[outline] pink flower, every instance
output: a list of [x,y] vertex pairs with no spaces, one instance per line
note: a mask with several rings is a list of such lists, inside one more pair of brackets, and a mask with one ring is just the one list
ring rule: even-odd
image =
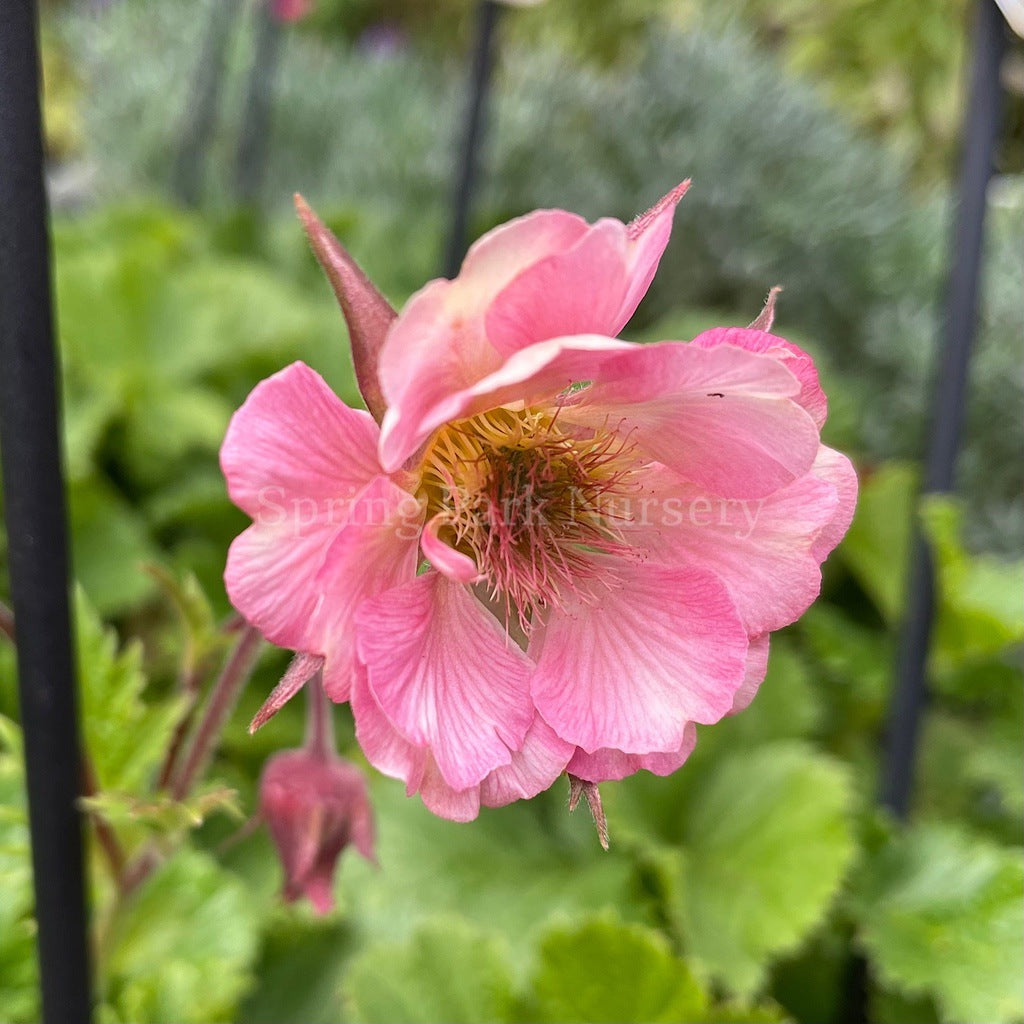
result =
[[313,0],[271,0],[271,10],[276,19],[283,22],[295,22],[301,20],[313,10]]
[[268,760],[260,782],[260,806],[285,871],[284,897],[289,903],[305,895],[319,914],[327,913],[333,906],[332,882],[336,863],[344,848],[352,843],[367,860],[374,861],[374,823],[365,780],[354,766],[331,753],[322,753],[308,749],[282,751]]
[[[345,407],[315,372],[298,362],[258,385],[231,424],[221,455],[231,497],[255,522],[231,547],[225,580],[234,605],[273,642],[306,655],[309,668],[293,675],[289,693],[322,663],[328,694],[351,702],[359,741],[372,765],[407,784],[435,813],[458,820],[543,790],[564,770],[587,782],[621,778],[642,768],[664,775],[681,766],[695,743],[695,724],[710,724],[748,705],[765,673],[769,633],[797,619],[819,593],[821,563],[849,526],[857,491],[850,461],[819,442],[826,404],[810,357],[764,329],[717,329],[691,341],[639,346],[617,339],[654,277],[685,182],[629,225],[607,218],[592,224],[561,210],[536,211],[489,232],[470,249],[457,279],[429,282],[397,316],[301,199],[299,212],[348,319],[358,380],[370,413]],[[756,326],[771,327],[771,303]]]

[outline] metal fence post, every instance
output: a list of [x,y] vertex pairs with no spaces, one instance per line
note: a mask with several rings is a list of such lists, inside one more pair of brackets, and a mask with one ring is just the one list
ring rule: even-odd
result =
[[[994,152],[999,136],[1001,105],[1000,68],[1006,33],[1003,17],[994,0],[979,0],[976,12],[970,86],[964,124],[963,155],[948,290],[946,319],[937,369],[922,494],[949,493],[953,488],[956,460],[962,437],[969,364],[976,328],[987,188],[993,172]],[[907,816],[910,805],[919,728],[927,698],[926,664],[934,612],[934,573],[928,546],[919,529],[915,528],[909,579],[908,600],[896,665],[896,687],[890,711],[880,802],[902,819]]]
[[76,803],[80,792],[81,770],[69,605],[65,499],[61,467],[57,374],[51,300],[49,250],[39,94],[39,64],[35,0],[6,0],[0,7],[0,442],[10,578],[16,625],[20,707],[24,738],[43,1017],[45,1024],[87,1024],[91,1017],[81,822]]
[[456,277],[466,250],[466,243],[473,193],[475,189],[487,98],[494,63],[495,37],[501,5],[497,0],[482,0],[478,8],[477,25],[465,126],[452,199],[452,221],[444,261],[444,276],[451,278]]

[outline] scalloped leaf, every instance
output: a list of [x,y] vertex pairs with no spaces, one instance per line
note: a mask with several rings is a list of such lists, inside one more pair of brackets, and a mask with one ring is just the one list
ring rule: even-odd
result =
[[709,999],[685,963],[674,955],[662,934],[644,926],[624,923],[613,914],[602,914],[575,925],[562,925],[551,928],[542,939],[534,987],[538,1020],[549,1022],[647,1022],[653,1024],[704,1019]]
[[505,947],[496,937],[459,918],[436,918],[424,923],[402,944],[380,944],[365,951],[351,964],[342,991],[352,1011],[348,1018],[371,1024],[430,1024],[439,1020],[459,1024],[510,1020],[512,1015],[512,980]]
[[860,920],[859,938],[884,982],[911,995],[933,995],[945,1021],[1011,1022],[1024,1016],[1024,987],[1020,970],[1024,957],[1024,865],[1019,848],[1003,848],[949,825],[918,825],[890,839],[867,864],[856,883],[854,905]]
[[826,912],[844,876],[855,848],[849,818],[854,790],[845,766],[798,743],[779,742],[725,756],[691,800],[684,823],[685,863],[682,875],[680,917],[689,952],[708,972],[735,992],[748,997],[760,987],[771,958],[796,947]]

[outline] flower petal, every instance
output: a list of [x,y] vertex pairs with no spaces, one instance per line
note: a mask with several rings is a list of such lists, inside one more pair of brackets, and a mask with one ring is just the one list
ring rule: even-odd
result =
[[326,551],[339,528],[310,527],[306,533],[290,521],[279,525],[255,524],[244,531],[231,543],[224,575],[226,591],[233,606],[273,644],[298,651],[309,650],[308,626],[320,598],[314,582],[323,562]]
[[443,514],[439,513],[428,521],[420,538],[421,549],[424,555],[438,572],[457,583],[470,584],[480,579],[480,573],[473,559],[451,547],[438,537],[438,531],[443,522]]
[[755,697],[766,675],[768,665],[769,647],[769,636],[767,633],[758,637],[752,638],[749,645],[747,662],[744,680],[734,699],[730,714],[735,714],[747,708]]
[[642,769],[660,776],[670,775],[680,768],[695,747],[697,736],[695,724],[689,722],[685,728],[683,740],[679,748],[673,752],[640,754],[627,754],[619,750],[604,748],[589,753],[577,747],[567,769],[570,774],[589,782],[617,781],[627,777]]
[[538,211],[498,227],[478,240],[470,249],[456,280],[433,280],[411,298],[391,328],[381,351],[379,370],[381,387],[389,408],[389,430],[404,438],[416,436],[404,453],[391,462],[399,466],[433,428],[420,429],[419,424],[437,404],[498,368],[503,360],[487,336],[483,316],[495,297],[515,275],[531,264],[573,245],[589,228],[582,218],[558,210]]
[[480,800],[483,805],[494,807],[503,806],[519,799],[529,799],[548,788],[560,776],[573,753],[573,746],[560,739],[541,717],[537,714],[523,742],[522,748],[514,753],[510,764],[493,770],[482,782],[480,788]]
[[357,740],[371,764],[384,774],[405,781],[407,796],[419,792],[425,805],[438,816],[460,822],[467,822],[477,817],[480,803],[479,787],[475,786],[457,792],[444,781],[428,748],[415,746],[401,736],[381,709],[369,689],[365,666],[357,665],[354,677],[351,702],[355,720]]
[[814,542],[812,552],[819,561],[823,561],[845,536],[854,515],[858,491],[858,480],[852,462],[844,455],[824,445],[819,450],[812,471],[815,476],[832,484],[836,489],[838,501],[833,518],[820,532]]
[[684,480],[665,467],[650,466],[643,485],[650,498],[637,504],[641,514],[621,526],[629,542],[647,550],[656,561],[671,565],[694,565],[708,569],[724,582],[751,637],[793,623],[817,597],[821,583],[820,558],[816,551],[818,537],[837,515],[838,499],[835,486],[811,472],[764,498],[723,498]]
[[376,452],[379,430],[368,412],[349,408],[333,393],[321,376],[306,365],[298,361],[258,384],[232,419],[219,455],[232,501],[258,522],[268,519],[275,522],[297,515],[313,518],[323,511],[323,503],[353,497],[381,471]]
[[506,357],[539,341],[576,334],[616,335],[622,326],[618,321],[627,290],[627,239],[625,225],[614,219],[604,219],[595,224],[572,248],[552,254],[526,268],[495,297],[485,316],[485,330],[490,342]]
[[796,399],[801,406],[805,408],[820,430],[827,416],[827,399],[821,387],[816,367],[811,356],[797,346],[778,336],[759,330],[739,328],[719,328],[704,332],[692,340],[691,345],[706,349],[726,344],[775,357],[789,369],[801,384],[801,390]]
[[670,236],[675,208],[690,187],[690,180],[685,180],[668,192],[648,210],[637,217],[627,225],[627,235],[630,243],[628,251],[627,268],[628,286],[618,316],[619,327],[609,333],[616,334],[626,325],[650,286]]
[[396,469],[441,425],[505,404],[520,402],[530,403],[545,398],[552,398],[578,381],[591,379],[601,366],[614,355],[638,347],[628,343],[594,335],[553,339],[533,345],[514,354],[499,367],[472,385],[452,392],[428,409],[418,409],[415,416],[402,414],[393,405],[386,413],[381,427],[380,458],[384,466]]
[[355,652],[355,616],[362,602],[415,579],[418,562],[418,544],[423,515],[422,507],[416,498],[384,477],[378,477],[365,489],[351,508],[349,520],[328,549],[315,582],[316,604],[308,619],[305,649],[324,655],[324,689],[333,701],[340,702],[348,700]]
[[370,691],[394,726],[412,744],[429,748],[446,782],[458,791],[477,784],[493,769],[511,763],[512,753],[520,748],[534,715],[529,696],[530,661],[467,589],[432,571],[363,605],[357,616],[358,654],[367,668]]
[[232,419],[220,456],[232,501],[253,517],[255,523],[232,543],[225,572],[225,585],[234,606],[274,644],[298,650],[309,650],[307,629],[318,598],[313,584],[329,546],[343,524],[352,501],[380,471],[376,456],[377,428],[369,414],[346,407],[316,373],[302,363],[295,363],[259,384]]
[[801,391],[798,380],[777,359],[725,345],[706,350],[674,341],[637,347],[601,363],[592,387],[580,392],[574,404],[565,408],[564,418],[592,426],[614,425],[621,434],[633,437],[641,449],[694,482],[727,497],[763,497],[807,472],[816,456],[819,440],[818,430],[809,414],[792,399]]
[[537,708],[561,738],[592,752],[612,747],[630,753],[679,750],[688,722],[712,723],[727,713],[743,680],[748,642],[747,633],[723,584],[709,572],[696,568],[679,569],[615,562],[612,588],[596,602],[571,597],[562,608],[552,609],[546,626],[533,632],[530,651],[538,662],[531,688]]

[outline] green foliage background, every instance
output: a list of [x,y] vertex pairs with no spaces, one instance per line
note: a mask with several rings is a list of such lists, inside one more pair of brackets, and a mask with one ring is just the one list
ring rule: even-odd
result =
[[[668,780],[643,774],[602,789],[614,844],[601,852],[584,811],[568,816],[564,787],[461,826],[433,818],[395,782],[373,776],[380,869],[345,856],[336,879],[337,912],[322,920],[279,903],[280,870],[265,833],[240,834],[266,756],[301,739],[301,710],[290,706],[253,738],[244,726],[285,667],[285,654],[267,650],[229,725],[207,782],[184,803],[153,786],[169,738],[187,710],[176,680],[223,658],[223,557],[246,519],[228,503],[215,457],[229,417],[256,381],[299,357],[317,368],[347,402],[357,402],[342,320],[285,202],[302,189],[397,304],[438,271],[471,5],[330,2],[286,37],[262,210],[238,211],[231,195],[232,150],[251,52],[247,23],[238,26],[201,209],[185,212],[166,198],[206,4],[128,0],[104,10],[66,9],[46,21],[52,152],[73,155],[54,231],[85,741],[100,785],[87,807],[132,852],[157,844],[162,865],[131,898],[118,898],[97,848],[90,850],[102,1022],[769,1021],[835,1020],[844,1006],[851,956],[866,958],[869,1011],[874,1022],[1023,1020],[1024,904],[1021,645],[1024,640],[1020,435],[1021,177],[1006,172],[992,192],[989,252],[961,502],[916,503],[915,464],[944,273],[963,5],[917,23],[890,1],[782,5],[606,0],[509,12],[474,232],[536,205],[629,217],[685,174],[694,178],[656,284],[626,335],[639,340],[689,337],[710,324],[748,322],[772,283],[786,285],[776,329],[815,352],[832,406],[825,440],[857,455],[863,492],[851,534],[827,564],[823,599],[774,642],[768,678],[748,712],[704,730],[689,764]],[[911,522],[923,521],[937,553],[939,602],[915,814],[901,827],[874,809]],[[0,644],[0,1020],[37,1020],[31,893],[12,650]],[[359,34],[385,16],[409,41],[390,55],[368,50]],[[361,763],[347,707],[336,709],[340,751]],[[904,83],[883,103],[895,67]]]

